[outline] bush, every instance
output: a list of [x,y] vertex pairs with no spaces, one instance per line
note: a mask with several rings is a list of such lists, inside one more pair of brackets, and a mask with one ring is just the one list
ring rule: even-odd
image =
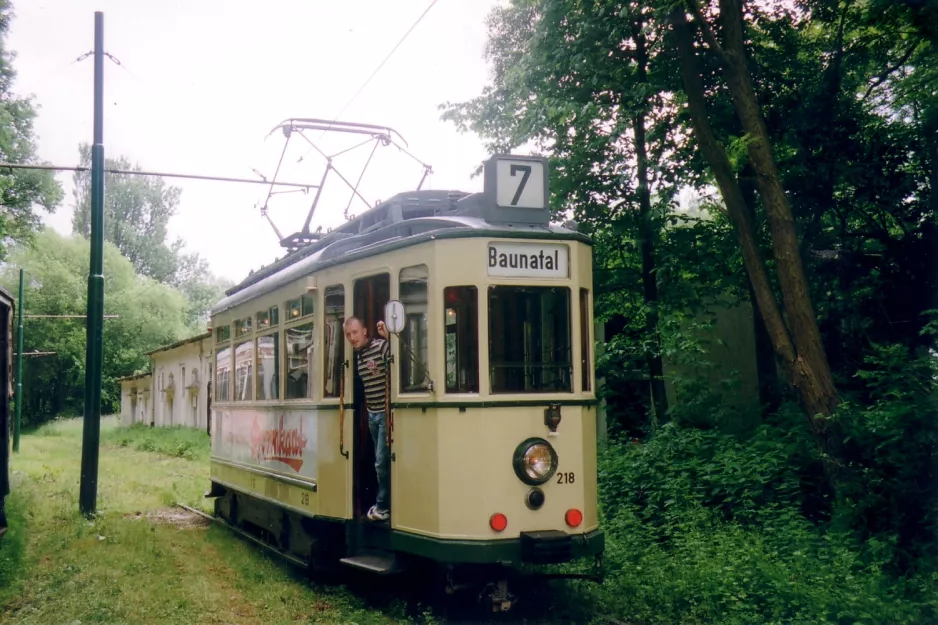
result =
[[210,452],[210,438],[203,430],[181,426],[164,427],[152,428],[144,424],[136,423],[130,426],[119,427],[107,432],[102,432],[102,437],[106,442],[110,442],[121,447],[132,447],[139,451],[153,452],[175,457],[180,457],[189,460],[207,460]]
[[840,439],[837,520],[840,525],[856,532],[859,540],[874,540],[894,552],[889,564],[900,574],[913,570],[934,571],[938,562],[938,484],[935,473],[938,444],[938,420],[933,399],[934,383],[937,373],[934,355],[928,354],[915,358],[904,345],[875,346],[856,376],[865,381],[864,394],[842,405],[832,424]]
[[599,611],[612,611],[626,620],[653,623],[793,623],[910,623],[933,622],[938,616],[938,599],[933,592],[938,576],[929,571],[903,576],[890,569],[894,545],[874,536],[864,540],[848,528],[833,530],[838,525],[815,522],[805,512],[816,493],[810,478],[818,460],[803,418],[795,409],[788,409],[744,439],[715,429],[700,430],[669,424],[644,443],[612,443],[601,456],[599,478],[601,504],[607,536],[607,581],[603,589],[594,589]]

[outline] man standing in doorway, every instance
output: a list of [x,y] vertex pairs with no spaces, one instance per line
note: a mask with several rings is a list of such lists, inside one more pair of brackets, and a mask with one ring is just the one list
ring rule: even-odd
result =
[[389,487],[390,478],[389,455],[386,434],[386,380],[387,364],[390,353],[389,334],[383,321],[377,321],[377,327],[380,337],[370,337],[361,319],[352,316],[343,323],[346,338],[352,346],[355,353],[356,368],[363,383],[368,415],[368,425],[375,447],[375,463],[378,485],[378,491],[375,505],[370,508],[367,514],[368,519],[374,521],[388,521],[390,514]]

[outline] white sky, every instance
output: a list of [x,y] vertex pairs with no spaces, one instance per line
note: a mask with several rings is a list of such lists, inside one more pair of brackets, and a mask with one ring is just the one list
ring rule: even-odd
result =
[[[104,50],[118,59],[122,67],[105,58],[104,156],[125,156],[148,171],[254,178],[253,167],[271,179],[286,138],[278,132],[264,140],[273,127],[288,116],[333,119],[427,6],[431,0],[248,1],[84,0],[14,0],[15,15],[6,45],[15,55],[16,95],[34,95],[39,108],[35,127],[40,158],[57,165],[77,165],[79,143],[93,141],[93,58],[72,62],[94,46],[94,10],[104,11]],[[489,76],[482,55],[486,39],[484,19],[497,0],[439,0],[374,78],[342,114],[339,120],[388,125],[402,134],[412,154],[435,169],[423,187],[481,191],[481,178],[469,178],[476,165],[487,156],[475,135],[458,135],[453,124],[441,122],[438,104],[463,100],[479,95]],[[285,252],[258,208],[267,195],[268,186],[166,178],[166,182],[184,189],[177,216],[170,223],[170,239],[179,236],[207,259],[213,272],[236,281]],[[421,166],[391,146],[378,148],[359,189],[370,202],[415,188],[422,174]],[[278,180],[318,183],[325,161],[299,137],[293,136]],[[300,230],[314,193],[274,196],[269,205],[272,219],[284,235]],[[338,226],[352,190],[331,173],[310,228]],[[58,174],[67,195],[58,211],[44,220],[63,234],[71,233],[72,196],[71,171]],[[371,149],[370,144],[335,160],[338,170],[354,184]],[[307,133],[329,154],[365,139],[357,135]],[[356,198],[349,213],[358,214],[366,207]]]

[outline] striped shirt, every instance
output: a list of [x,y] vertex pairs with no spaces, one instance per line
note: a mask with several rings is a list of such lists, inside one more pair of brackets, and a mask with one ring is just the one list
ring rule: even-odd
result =
[[390,354],[389,342],[382,338],[375,337],[357,353],[357,370],[363,383],[367,406],[368,410],[372,412],[383,412],[387,409],[385,403],[386,385],[386,364]]

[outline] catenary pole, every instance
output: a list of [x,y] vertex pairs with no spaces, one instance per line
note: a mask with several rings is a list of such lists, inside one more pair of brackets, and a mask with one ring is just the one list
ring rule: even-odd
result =
[[22,395],[23,329],[24,282],[25,278],[24,270],[20,268],[19,273],[18,308],[17,337],[16,376],[15,399],[15,415],[13,437],[13,452],[19,452],[20,443],[20,437],[22,406]]
[[103,12],[97,11],[94,15],[94,117],[91,174],[91,245],[87,303],[87,328],[83,432],[79,502],[81,513],[87,516],[95,514],[98,476],[103,346],[102,337],[104,298],[103,259],[104,181],[103,112]]

